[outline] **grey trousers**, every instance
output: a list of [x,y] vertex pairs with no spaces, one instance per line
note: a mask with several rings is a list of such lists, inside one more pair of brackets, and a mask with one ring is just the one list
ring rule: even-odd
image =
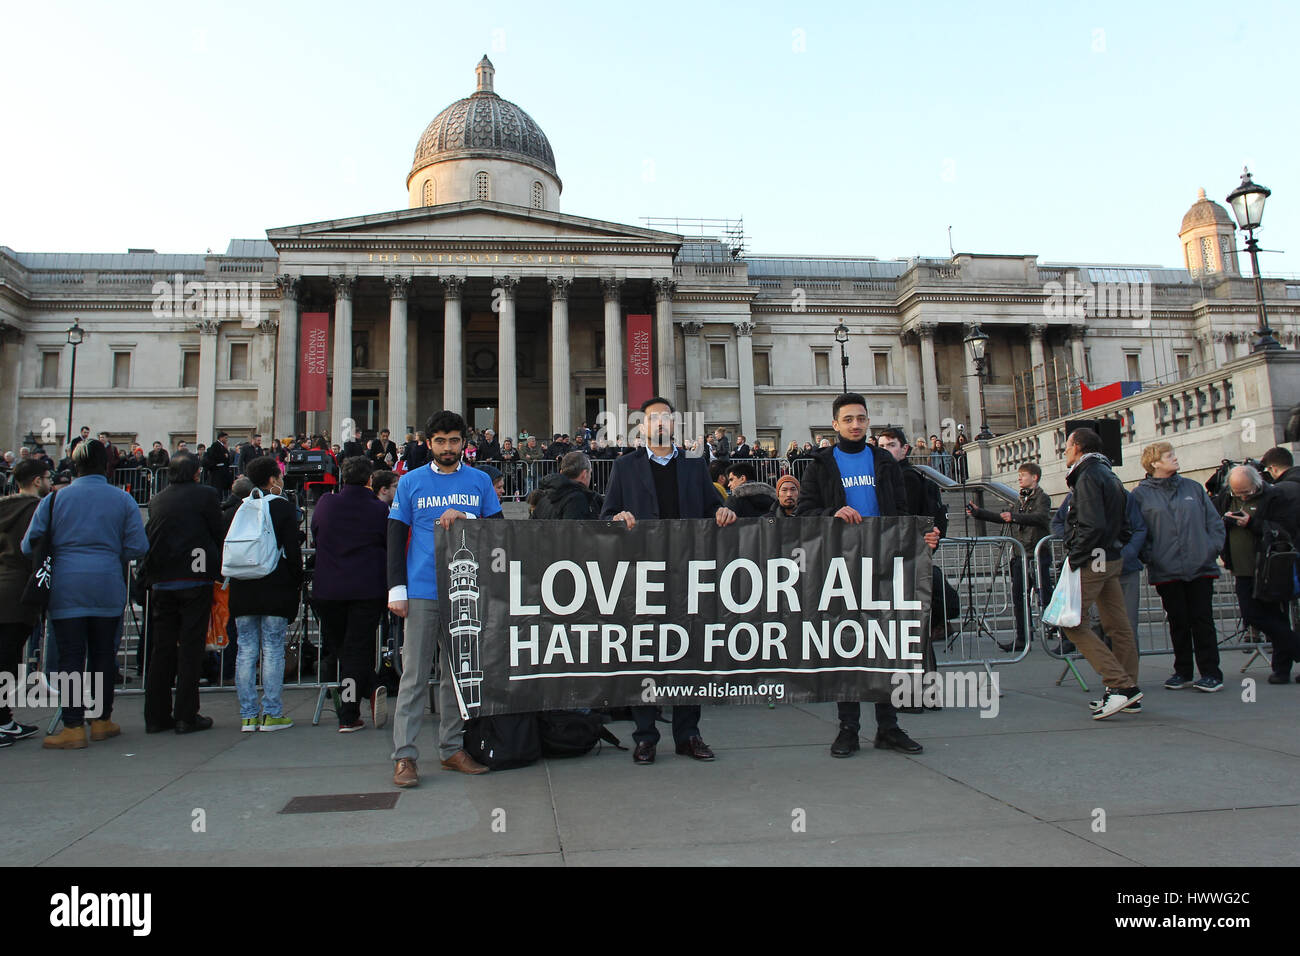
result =
[[[428,687],[435,647],[441,628],[441,619],[437,600],[413,599],[408,602],[409,612],[405,625],[402,658],[402,673],[393,718],[394,760],[405,758],[418,759],[420,753],[414,743],[423,723],[429,696]],[[453,686],[454,672],[444,662],[438,693],[440,759],[448,759],[462,748],[464,726]]]

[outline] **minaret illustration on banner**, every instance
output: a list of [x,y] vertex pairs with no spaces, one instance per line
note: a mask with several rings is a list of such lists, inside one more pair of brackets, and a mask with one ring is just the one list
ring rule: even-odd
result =
[[481,703],[481,687],[483,676],[480,664],[479,642],[481,629],[478,605],[479,593],[477,582],[478,563],[474,554],[467,549],[462,531],[462,544],[452,557],[449,567],[451,578],[449,594],[450,607],[449,628],[453,643],[455,673],[464,706],[468,709],[477,708]]

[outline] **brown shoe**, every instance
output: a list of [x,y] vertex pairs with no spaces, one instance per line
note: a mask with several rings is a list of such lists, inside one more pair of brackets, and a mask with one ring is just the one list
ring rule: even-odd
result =
[[121,730],[120,726],[107,719],[101,720],[92,720],[89,725],[90,729],[90,739],[93,741],[103,741],[121,734]]
[[441,765],[444,770],[451,770],[474,775],[488,773],[489,768],[477,762],[463,750],[459,750],[449,758],[442,760]]
[[414,787],[418,785],[419,779],[416,761],[410,758],[401,758],[397,760],[393,780],[394,785],[403,788]]
[[47,735],[44,739],[42,745],[44,749],[53,749],[64,750],[85,749],[88,745],[86,725],[76,727],[66,727],[57,734]]

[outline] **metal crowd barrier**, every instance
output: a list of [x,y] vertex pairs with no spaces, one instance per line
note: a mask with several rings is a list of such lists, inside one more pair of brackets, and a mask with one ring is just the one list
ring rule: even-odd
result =
[[[1271,662],[1265,650],[1269,641],[1243,621],[1235,591],[1235,581],[1232,573],[1220,567],[1220,575],[1215,582],[1212,599],[1212,611],[1219,651],[1242,651],[1249,656],[1239,671],[1243,673],[1259,659],[1269,666]],[[1060,538],[1050,536],[1042,539],[1036,547],[1036,559],[1040,566],[1049,560],[1051,572],[1049,586],[1035,592],[1034,613],[1037,624],[1037,638],[1048,655],[1062,661],[1065,666],[1056,683],[1060,685],[1067,675],[1072,675],[1082,690],[1088,690],[1088,685],[1074,664],[1083,657],[1078,651],[1062,653],[1062,636],[1059,629],[1042,625],[1041,613],[1051,594],[1065,559],[1064,543]],[[1155,587],[1151,586],[1145,569],[1139,572],[1139,594],[1137,624],[1135,635],[1140,656],[1170,655],[1174,652],[1162,601]],[[1105,638],[1095,607],[1089,611],[1093,632]]]

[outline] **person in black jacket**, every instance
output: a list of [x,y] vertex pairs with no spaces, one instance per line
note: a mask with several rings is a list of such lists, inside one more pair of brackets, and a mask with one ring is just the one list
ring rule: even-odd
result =
[[1290,483],[1295,484],[1300,488],[1300,466],[1295,466],[1294,457],[1288,449],[1278,446],[1268,450],[1260,459],[1260,463],[1267,473],[1273,484]]
[[[722,505],[709,477],[704,457],[687,455],[674,443],[674,410],[669,400],[655,396],[641,405],[648,447],[617,459],[612,467],[601,517],[624,522],[630,530],[640,520],[673,519],[713,519],[720,528],[736,522],[736,514]],[[701,708],[697,705],[673,705],[672,728],[677,754],[705,761],[713,760],[715,755],[701,737],[699,727]],[[637,706],[630,708],[637,726],[633,759],[636,765],[653,764],[660,735],[655,723],[655,706]]]
[[159,469],[167,467],[170,459],[168,453],[160,441],[155,441],[151,450],[147,456],[147,467]]
[[[1065,445],[1065,460],[1069,468],[1066,481],[1072,492],[1065,523],[1064,544],[1070,568],[1080,572],[1081,599],[1081,624],[1061,629],[1103,679],[1106,685],[1092,719],[1103,719],[1138,704],[1143,695],[1138,685],[1139,659],[1135,636],[1126,608],[1121,582],[1122,551],[1132,532],[1125,515],[1128,507],[1127,493],[1102,450],[1102,442],[1095,431],[1081,427],[1070,434]],[[1089,609],[1096,604],[1102,625],[1111,641],[1110,649],[1089,627]]]
[[[278,465],[273,457],[263,456],[251,463],[246,475],[256,489],[249,496],[270,496],[270,513],[280,558],[275,569],[262,578],[230,581],[230,612],[239,633],[236,679],[241,715],[241,731],[276,731],[293,727],[292,721],[284,715],[281,696],[285,663],[285,639],[288,627],[296,619],[301,598],[302,562],[299,538],[297,509],[281,495],[283,482]],[[263,696],[259,707],[256,684],[259,654],[262,660]]]
[[[168,464],[168,485],[150,500],[146,535],[150,545],[140,570],[141,583],[150,588],[150,636],[145,681],[145,721],[147,734],[173,729],[178,733],[201,731],[212,727],[212,719],[199,714],[199,686],[213,596],[212,582],[219,577],[224,532],[218,491],[198,483],[199,463],[193,456],[178,454]],[[173,706],[172,684],[176,687]]]
[[567,454],[560,463],[560,471],[543,479],[539,487],[542,494],[531,517],[539,519],[564,520],[595,520],[599,518],[603,499],[590,488],[592,473],[591,461],[585,453],[576,451]]
[[207,475],[207,482],[221,494],[222,500],[227,495],[232,484],[234,476],[232,471],[228,446],[228,434],[220,431],[215,442],[202,453],[201,464]]
[[391,441],[389,429],[382,429],[377,438],[371,440],[367,447],[366,456],[370,459],[373,470],[392,470],[400,457],[395,443]]
[[[833,516],[850,524],[860,524],[864,517],[907,515],[908,506],[902,470],[889,452],[866,444],[869,422],[865,399],[857,393],[845,393],[833,402],[833,428],[839,437],[838,444],[815,452],[802,477],[797,516]],[[877,730],[873,743],[877,749],[891,749],[910,754],[920,753],[924,749],[898,726],[896,709],[889,700],[874,704]],[[860,703],[856,701],[841,701],[838,706],[840,729],[830,751],[834,757],[847,757],[859,749]],[[931,549],[937,547],[940,533],[936,526],[924,536]]]
[[767,516],[777,504],[776,490],[769,484],[757,481],[754,467],[746,461],[732,463],[726,470],[724,479],[729,492],[726,505],[740,518]]
[[[48,471],[29,458],[14,465],[13,473],[15,492],[0,499],[0,679],[7,678],[15,687],[20,679],[18,672],[20,657],[40,616],[37,609],[21,604],[21,597],[32,570],[32,560],[21,551],[21,543],[41,498],[50,493],[51,488]],[[36,736],[39,726],[17,723],[4,695],[0,692],[0,747],[8,746],[17,740]]]

